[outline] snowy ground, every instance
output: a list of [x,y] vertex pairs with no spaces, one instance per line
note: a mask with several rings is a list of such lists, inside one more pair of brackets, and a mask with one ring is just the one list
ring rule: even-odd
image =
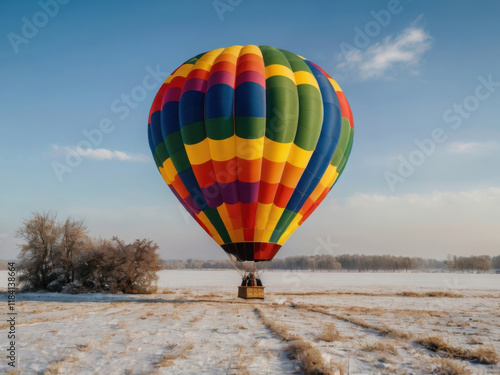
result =
[[[500,353],[500,275],[485,275],[434,273],[358,273],[266,272],[262,278],[266,287],[266,300],[243,300],[236,298],[238,276],[235,271],[161,271],[159,284],[162,294],[136,296],[91,294],[77,296],[57,294],[18,294],[16,347],[19,373],[62,374],[303,374],[301,362],[289,354],[289,342],[264,324],[262,317],[274,322],[283,331],[309,342],[320,351],[325,365],[331,367],[333,374],[339,366],[348,374],[437,374],[441,358],[447,355],[429,350],[417,343],[421,337],[440,336],[453,347],[471,351],[485,347]],[[500,364],[483,364],[456,356],[448,363],[462,368],[465,374],[500,374]],[[1,351],[5,353],[7,324],[2,323]],[[2,354],[0,373],[8,371],[7,361]],[[0,287],[6,287],[6,272],[0,271]],[[0,303],[7,318],[6,299],[4,294]],[[426,296],[430,292],[447,292],[447,296]]]

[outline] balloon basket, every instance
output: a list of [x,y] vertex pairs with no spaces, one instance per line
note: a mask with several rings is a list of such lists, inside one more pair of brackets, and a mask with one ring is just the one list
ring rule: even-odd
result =
[[238,289],[238,296],[239,298],[248,299],[264,299],[264,291],[265,287],[261,286],[239,286]]

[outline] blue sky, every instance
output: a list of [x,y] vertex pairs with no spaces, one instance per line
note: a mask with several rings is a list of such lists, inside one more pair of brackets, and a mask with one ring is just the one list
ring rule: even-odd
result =
[[499,2],[415,1],[380,1],[332,2],[223,0],[175,1],[70,1],[42,0],[38,2],[1,1],[0,6],[0,103],[0,259],[17,256],[15,232],[34,210],[55,210],[63,220],[66,216],[85,219],[93,236],[109,237],[116,235],[131,240],[148,236],[159,244],[162,258],[219,258],[225,255],[182,210],[156,170],[150,154],[146,132],[149,108],[162,79],[188,58],[206,50],[238,44],[266,44],[290,50],[317,63],[338,81],[352,106],[355,129],[354,147],[346,170],[327,199],[281,250],[280,255],[330,253],[401,254],[445,259],[446,255],[500,254],[500,133],[498,121],[500,93],[500,33],[498,29]]

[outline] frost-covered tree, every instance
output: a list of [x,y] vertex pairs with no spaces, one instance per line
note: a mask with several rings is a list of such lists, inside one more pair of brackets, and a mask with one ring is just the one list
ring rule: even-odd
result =
[[28,289],[46,289],[53,280],[57,278],[57,274],[54,265],[60,239],[61,232],[61,228],[56,219],[57,214],[50,212],[34,212],[32,218],[23,222],[23,226],[17,231],[17,235],[23,242],[20,246],[20,260],[18,264],[20,282]]

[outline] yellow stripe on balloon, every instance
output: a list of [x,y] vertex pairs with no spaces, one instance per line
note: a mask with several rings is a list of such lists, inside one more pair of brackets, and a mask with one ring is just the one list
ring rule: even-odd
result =
[[272,207],[272,203],[265,204],[263,203],[258,202],[257,206],[256,217],[255,229],[262,230],[264,230]]
[[257,242],[263,242],[264,232],[266,232],[262,229],[255,229],[254,234],[254,241]]
[[235,242],[244,242],[244,232],[242,228],[237,228],[239,229],[235,229],[234,234],[235,232]]
[[342,90],[336,81],[331,78],[329,78],[329,80],[333,87],[336,92],[342,92]]
[[267,224],[266,225],[266,230],[274,230],[285,209],[285,207],[281,208],[277,206],[273,203],[270,212]]
[[171,158],[168,158],[164,161],[163,166],[164,172],[170,181],[174,181],[177,171],[173,163]]
[[283,245],[286,241],[293,233],[299,227],[299,223],[303,216],[298,213],[297,214],[292,221],[288,227],[278,241],[278,245]]
[[217,207],[217,210],[227,230],[231,240],[233,243],[238,242],[243,242],[244,237],[243,234],[243,230],[240,228],[236,229],[234,228],[225,203],[224,202],[221,206]]
[[209,151],[208,155],[211,156],[212,160],[219,161],[227,161],[232,159],[236,157],[235,139],[235,135],[223,140],[216,140],[208,138],[204,139],[209,143]]
[[218,233],[217,233],[213,236],[212,237],[217,244],[219,245],[223,245],[224,243],[224,242],[221,237]]
[[217,206],[217,210],[220,216],[223,221],[225,226],[228,231],[233,230],[233,228],[231,220],[228,213],[226,204],[224,203],[218,207]]
[[283,65],[279,64],[273,64],[265,67],[265,78],[267,79],[271,77],[279,75],[284,76],[288,78],[293,82],[295,83],[295,76],[291,69]]
[[247,139],[236,136],[236,156],[242,159],[251,161],[252,160],[258,159],[262,157],[264,148],[264,137],[259,138],[255,139]]
[[233,62],[231,63],[236,63],[238,57],[243,47],[238,45],[237,45],[225,48],[223,52],[219,55],[219,58],[222,58],[223,55],[231,55],[229,56],[224,56],[223,60]]
[[300,168],[305,168],[307,165],[312,155],[314,150],[309,151],[301,148],[294,143],[293,143],[290,150],[287,161],[294,166]]
[[224,243],[213,225],[203,211],[200,211],[196,216],[198,217],[207,228],[209,231],[212,237],[216,242],[220,245]]
[[338,176],[337,170],[335,166],[329,165],[325,173],[321,179],[319,183],[310,195],[309,198],[314,202],[316,202],[318,198],[322,195],[324,191],[332,186]]
[[244,55],[249,53],[257,55],[261,57],[263,57],[260,48],[259,48],[255,45],[247,45],[243,47],[240,53],[240,56]]
[[179,77],[187,77],[187,76],[192,69],[193,68],[193,64],[184,64],[175,71],[174,73],[167,77],[167,79],[163,82],[166,83],[170,83],[174,78]]
[[328,186],[329,182],[336,179],[336,176],[338,176],[337,169],[336,167],[330,164],[329,164],[327,169],[322,177],[319,183],[326,187]]
[[293,143],[292,142],[288,143],[284,143],[276,142],[266,137],[265,136],[264,142],[264,146],[263,157],[270,161],[277,162],[283,162],[287,161],[289,153]]
[[294,73],[296,84],[297,86],[301,84],[308,84],[313,86],[320,90],[317,81],[314,76],[310,72],[302,71],[297,71]]
[[210,155],[210,148],[208,138],[205,138],[204,140],[196,144],[191,145],[185,144],[185,149],[189,160],[192,165],[199,165],[211,160]]
[[171,184],[173,180],[169,178],[164,168],[160,166],[158,169],[165,182],[169,185]]
[[274,232],[274,230],[264,230],[264,233],[262,238],[262,242],[269,242],[271,237]]
[[207,53],[198,59],[194,65],[193,69],[197,69],[204,70],[208,72],[210,72],[211,69],[214,64],[214,62],[224,49],[225,48],[220,48],[215,50],[214,50]]

